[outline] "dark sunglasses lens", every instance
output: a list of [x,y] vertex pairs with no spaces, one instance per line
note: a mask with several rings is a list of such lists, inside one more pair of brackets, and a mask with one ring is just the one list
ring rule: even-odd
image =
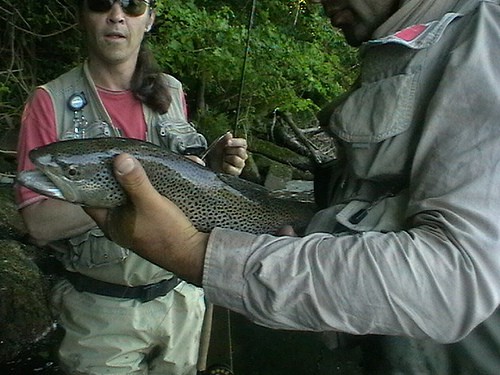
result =
[[122,0],[121,5],[125,13],[131,16],[138,16],[142,15],[146,11],[147,5],[147,3],[143,1],[139,0]]
[[114,1],[112,0],[87,0],[88,9],[91,11],[96,12],[105,12],[110,10],[112,6]]
[[[147,4],[145,1],[137,0],[121,0],[120,4],[123,10],[127,15],[132,16],[139,16],[143,14],[147,8]],[[114,0],[87,0],[88,7],[90,11],[97,12],[105,12],[109,11],[112,7]]]

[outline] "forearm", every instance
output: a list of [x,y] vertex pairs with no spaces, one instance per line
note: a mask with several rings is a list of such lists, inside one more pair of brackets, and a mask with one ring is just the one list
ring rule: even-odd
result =
[[[167,229],[161,231],[155,242],[148,241],[148,246],[139,246],[132,244],[131,248],[136,251],[144,258],[157,265],[174,273],[182,279],[199,286],[202,284],[203,270],[206,249],[209,235],[206,233],[199,232],[193,227],[188,227],[184,229],[177,228],[174,235]],[[142,240],[138,239],[139,243]]]
[[81,207],[70,203],[53,199],[45,199],[23,208],[20,212],[30,235],[33,240],[37,245],[42,246],[50,242],[71,237],[83,233],[96,226],[95,222],[85,213]]
[[472,264],[466,255],[450,241],[443,241],[443,234],[430,228],[422,228],[411,233],[407,232],[381,234],[373,232],[362,235],[338,237],[325,234],[316,234],[301,238],[243,235],[226,230],[216,230],[211,235],[205,262],[204,287],[209,301],[241,313],[259,324],[278,329],[293,329],[319,331],[337,330],[357,334],[379,334],[402,335],[421,338],[428,337],[447,343],[462,337],[494,311],[498,303],[497,283],[495,279],[479,277],[484,264]]

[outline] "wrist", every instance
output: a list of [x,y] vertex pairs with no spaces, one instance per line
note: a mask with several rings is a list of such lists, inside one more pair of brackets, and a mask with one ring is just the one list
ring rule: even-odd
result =
[[[165,262],[173,266],[168,268],[172,268],[171,270],[183,279],[196,285],[201,286],[202,284],[204,263],[209,234],[197,231],[194,227],[191,228],[192,232],[183,237],[185,241],[169,248],[175,251],[169,253],[173,255],[170,260],[170,261]],[[168,255],[168,250],[165,251]]]

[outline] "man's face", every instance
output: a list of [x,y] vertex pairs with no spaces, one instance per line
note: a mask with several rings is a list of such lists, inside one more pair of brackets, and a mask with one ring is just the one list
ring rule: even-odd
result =
[[399,6],[400,0],[310,0],[313,2],[322,4],[327,16],[330,20],[333,26],[342,30],[348,43],[354,46],[358,46],[363,42],[369,40],[375,30],[397,10]]
[[130,16],[126,14],[120,5],[119,1],[113,3],[112,7],[107,11],[98,12],[89,10],[85,3],[81,17],[81,21],[86,33],[88,50],[90,58],[106,64],[120,64],[126,62],[135,63],[139,49],[145,33],[151,26],[154,20],[154,13],[150,12],[149,7],[142,15],[136,16]]

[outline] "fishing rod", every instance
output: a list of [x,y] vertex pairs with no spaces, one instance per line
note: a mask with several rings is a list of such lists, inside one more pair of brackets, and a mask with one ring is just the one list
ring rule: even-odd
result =
[[247,37],[245,51],[244,56],[241,73],[240,83],[240,87],[238,99],[237,110],[234,127],[233,130],[233,134],[236,136],[239,125],[239,120],[241,112],[242,101],[245,78],[246,68],[250,46],[251,34],[251,30],[253,26],[256,6],[256,0],[252,0],[252,6],[251,10],[248,24],[247,29]]

